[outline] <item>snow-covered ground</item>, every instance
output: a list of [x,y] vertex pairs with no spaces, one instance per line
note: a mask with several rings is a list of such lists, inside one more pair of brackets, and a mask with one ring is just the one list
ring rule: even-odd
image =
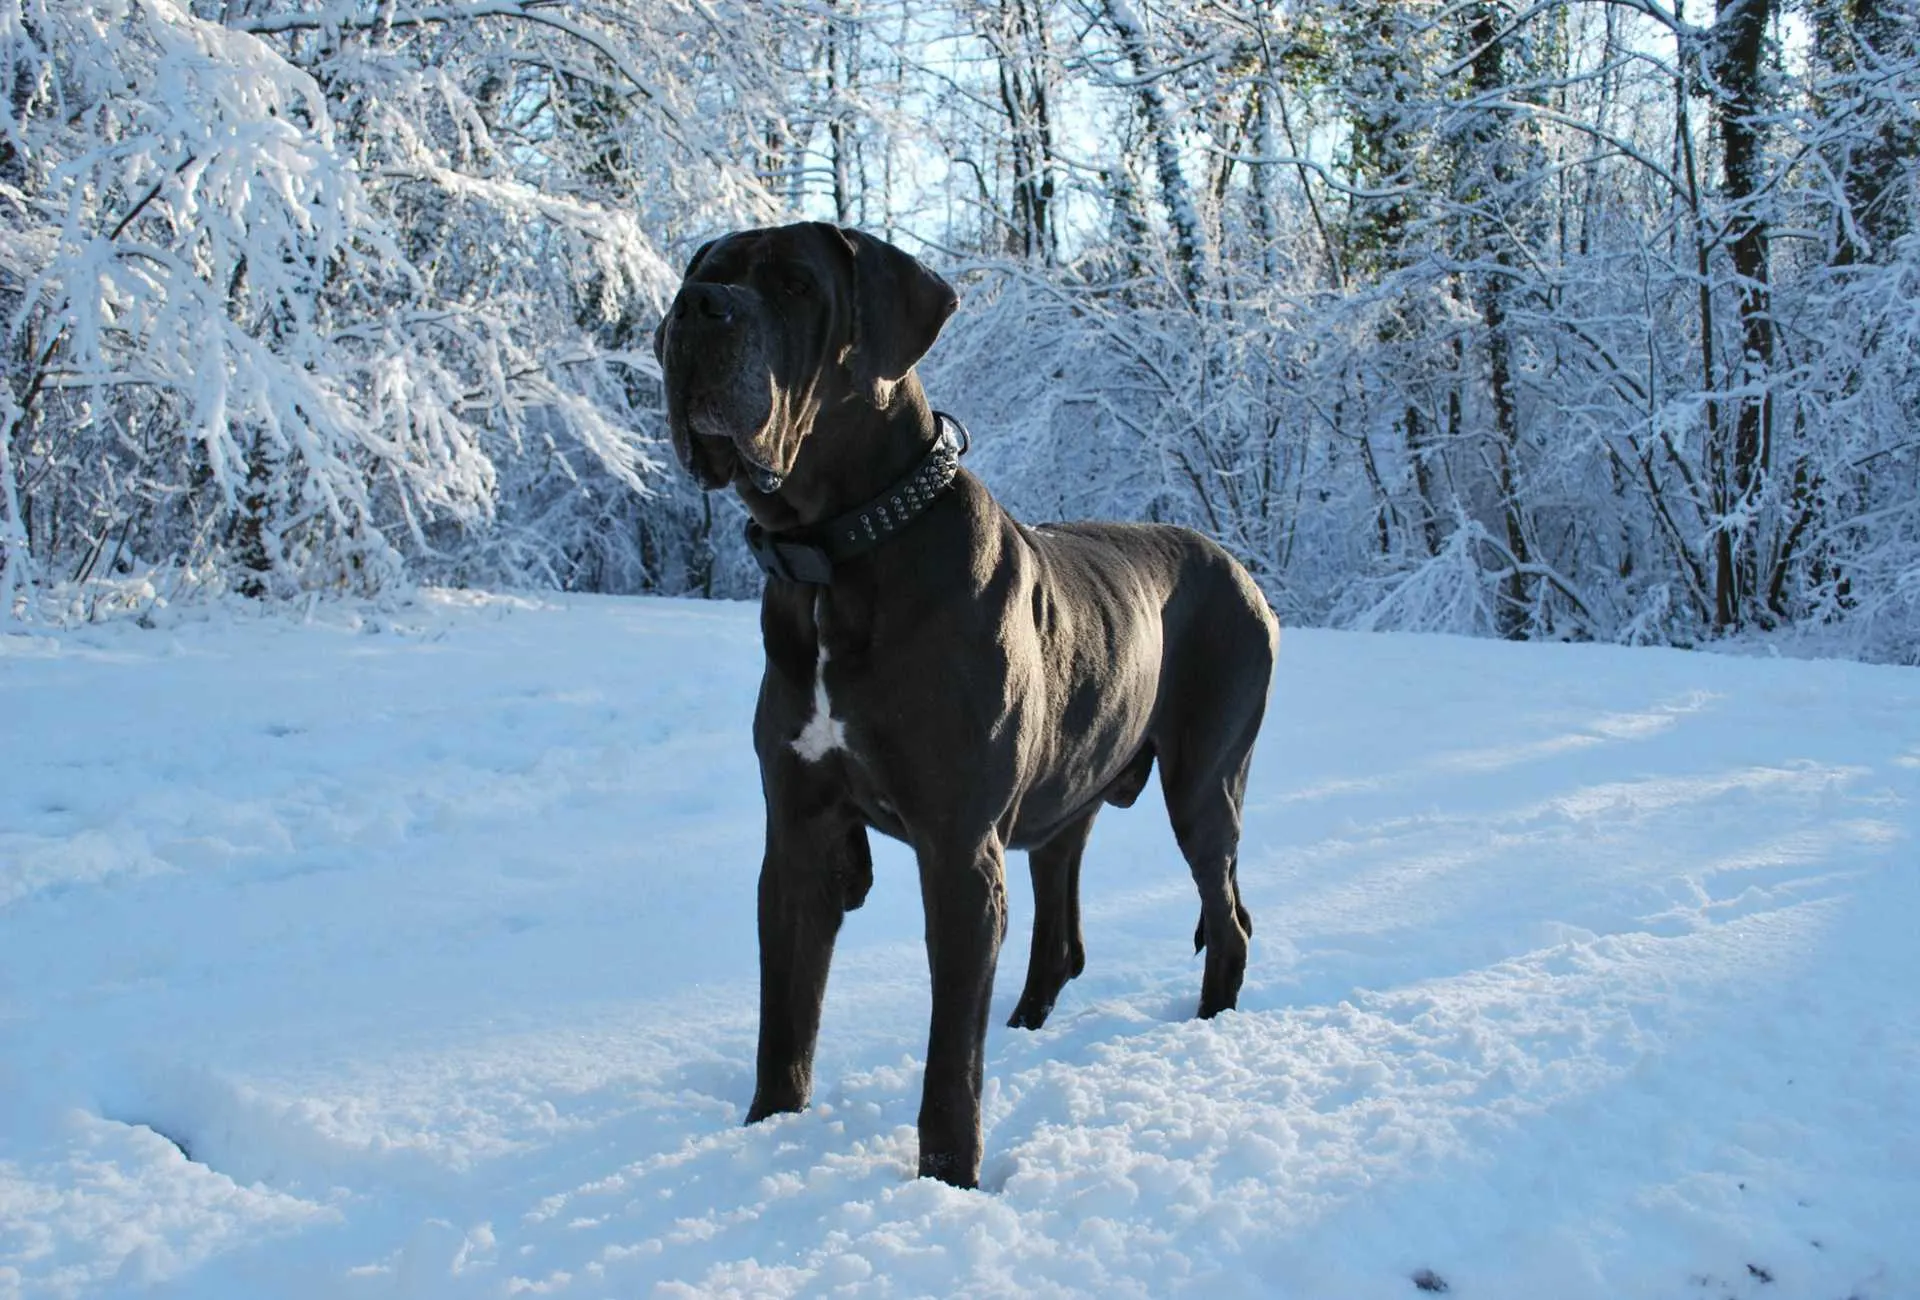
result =
[[[753,901],[762,825],[748,730],[760,654],[751,607],[641,600],[529,601],[437,595],[392,615],[297,622],[223,613],[0,640],[0,1295],[81,1295],[141,1290],[188,1297],[791,1294],[1400,1297],[1889,1299],[1920,1295],[1920,672],[1846,664],[1290,630],[1250,792],[1240,880],[1258,927],[1240,1012],[1195,1023],[1194,895],[1155,798],[1101,816],[1084,879],[1089,963],[1042,1032],[991,1032],[984,1190],[966,1193],[910,1178],[927,998],[917,886],[903,849],[876,841],[876,888],[839,943],[811,1111],[746,1130],[756,1012]],[[994,1010],[1004,1020],[1023,981],[1030,906],[1020,860]]]

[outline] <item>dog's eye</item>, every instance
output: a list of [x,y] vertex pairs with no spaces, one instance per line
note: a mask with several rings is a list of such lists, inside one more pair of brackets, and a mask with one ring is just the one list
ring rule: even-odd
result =
[[803,298],[809,296],[813,290],[812,282],[804,276],[793,275],[785,278],[782,285],[784,292],[790,296],[798,298]]

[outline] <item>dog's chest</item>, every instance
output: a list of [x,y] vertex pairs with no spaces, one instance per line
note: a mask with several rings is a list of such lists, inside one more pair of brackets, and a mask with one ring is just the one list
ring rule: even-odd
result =
[[[818,764],[837,754],[844,755],[850,752],[847,724],[844,664],[838,668],[833,665],[835,640],[844,641],[844,630],[833,623],[834,615],[827,591],[816,592],[811,605],[813,656],[811,684],[803,719],[789,743],[793,752],[806,763]],[[841,702],[836,703],[830,680],[837,677],[842,680]]]
[[836,751],[847,750],[846,721],[836,715],[827,684],[827,675],[830,653],[824,638],[818,642],[810,712],[802,728],[790,743],[793,750],[802,760],[811,763],[820,762]]

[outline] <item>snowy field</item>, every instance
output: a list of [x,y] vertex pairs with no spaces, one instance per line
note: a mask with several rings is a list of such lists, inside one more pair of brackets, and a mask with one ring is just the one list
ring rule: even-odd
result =
[[[1240,879],[1257,927],[1241,1011],[1196,1023],[1195,897],[1154,796],[1101,816],[1086,863],[1087,965],[1042,1032],[991,1032],[984,1190],[966,1193],[910,1178],[928,999],[917,888],[904,850],[876,840],[876,888],[840,939],[810,1112],[746,1130],[756,1015],[753,901],[762,825],[748,730],[760,654],[751,607],[604,598],[547,603],[441,595],[378,618],[325,610],[311,623],[223,613],[0,640],[0,1295],[158,1294],[191,1297],[862,1295],[1452,1297],[1900,1300],[1920,1295],[1920,671],[1661,651],[1290,631],[1252,781]],[[994,1011],[1004,1021],[1022,984],[1031,907],[1020,858]]]

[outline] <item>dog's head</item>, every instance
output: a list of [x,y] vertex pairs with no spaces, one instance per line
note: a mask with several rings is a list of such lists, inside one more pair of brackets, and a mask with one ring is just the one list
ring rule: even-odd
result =
[[958,302],[950,285],[900,249],[857,231],[819,222],[728,234],[699,248],[686,269],[683,285],[654,336],[655,352],[663,367],[672,443],[681,462],[708,491],[736,483],[772,493],[787,478],[822,412],[835,413],[850,402],[885,409],[897,385],[929,348]]

